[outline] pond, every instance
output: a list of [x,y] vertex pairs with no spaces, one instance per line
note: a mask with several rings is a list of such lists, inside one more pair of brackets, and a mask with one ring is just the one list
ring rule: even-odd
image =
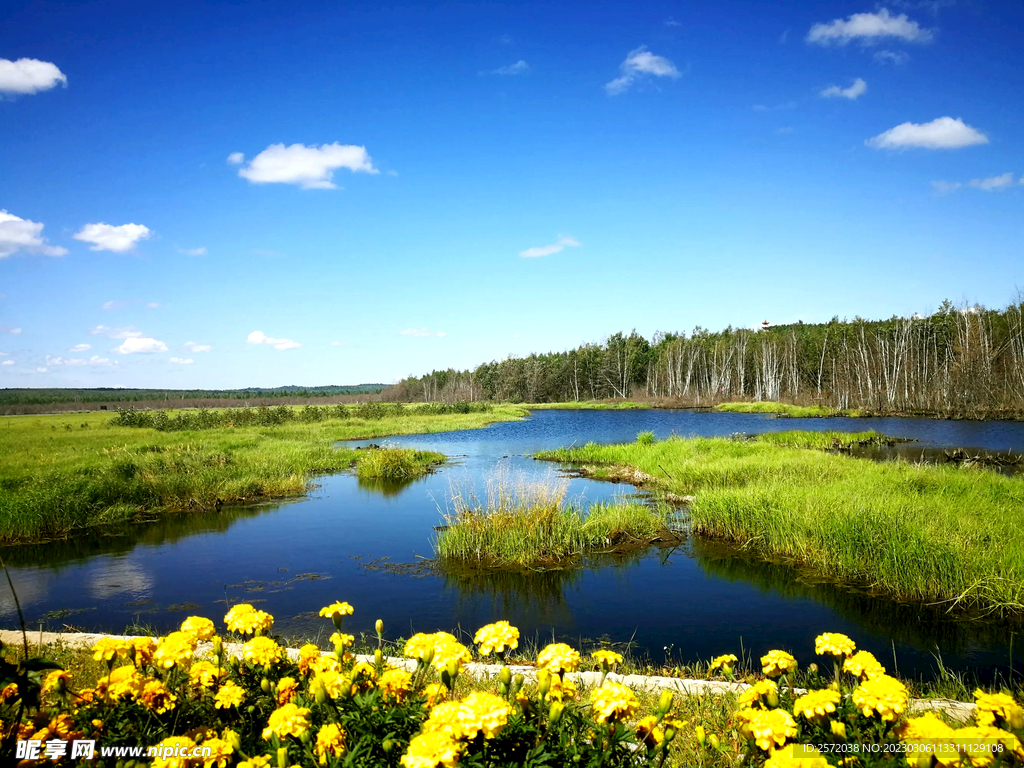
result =
[[[945,421],[921,419],[776,419],[763,415],[660,410],[540,410],[524,421],[496,424],[487,429],[391,438],[388,443],[439,451],[452,458],[440,471],[405,486],[367,484],[348,474],[323,477],[310,496],[289,503],[225,509],[200,516],[181,516],[101,534],[80,534],[70,541],[3,549],[30,628],[121,632],[136,625],[167,632],[194,612],[219,620],[227,603],[251,602],[276,616],[275,631],[289,638],[326,640],[328,626],[315,614],[321,606],[341,598],[356,608],[345,629],[370,632],[376,618],[383,618],[389,638],[440,629],[473,633],[482,624],[504,617],[518,626],[528,640],[542,645],[554,637],[576,644],[604,640],[662,660],[691,661],[742,649],[756,657],[774,647],[793,651],[804,664],[813,660],[813,638],[822,631],[845,632],[899,674],[932,677],[939,664],[986,678],[1010,671],[1017,623],[955,619],[929,606],[897,604],[863,592],[822,582],[784,565],[767,563],[725,545],[693,538],[677,548],[592,558],[579,568],[523,573],[437,570],[432,560],[435,531],[452,488],[483,490],[495,472],[544,476],[556,468],[527,457],[537,450],[578,443],[630,441],[640,432],[707,436],[798,429],[878,430],[892,436],[914,438],[919,449],[954,447],[1001,452],[1024,450],[1024,423]],[[568,493],[591,502],[634,491],[630,486],[573,478]],[[0,623],[11,628],[18,621],[7,589],[0,591]]]

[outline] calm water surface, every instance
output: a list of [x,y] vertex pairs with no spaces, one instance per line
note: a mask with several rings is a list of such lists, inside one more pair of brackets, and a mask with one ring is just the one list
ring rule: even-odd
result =
[[[756,656],[774,647],[792,650],[804,663],[812,660],[814,636],[822,631],[846,632],[891,668],[894,656],[901,674],[933,675],[938,654],[946,666],[987,677],[1010,669],[1014,636],[1022,625],[951,619],[933,607],[898,605],[871,595],[817,581],[784,566],[763,562],[723,545],[694,539],[675,549],[591,559],[584,567],[527,574],[462,572],[437,573],[430,565],[433,539],[452,487],[484,493],[487,480],[499,472],[544,477],[553,467],[526,457],[537,450],[588,442],[623,442],[648,429],[661,439],[672,434],[709,436],[795,429],[875,430],[920,441],[921,448],[962,447],[992,451],[1024,451],[1024,423],[943,421],[920,419],[775,419],[762,415],[646,410],[642,411],[539,411],[525,421],[492,425],[488,429],[391,438],[388,443],[439,451],[453,458],[440,472],[403,487],[366,484],[347,474],[325,477],[309,497],[285,504],[229,509],[201,516],[170,518],[110,535],[82,534],[71,541],[3,550],[30,627],[120,631],[137,623],[167,632],[193,612],[219,619],[227,602],[252,602],[276,616],[276,630],[286,636],[313,637],[328,630],[315,612],[334,599],[348,600],[357,609],[345,628],[371,632],[374,619],[383,618],[390,637],[440,629],[472,631],[490,621],[505,617],[542,643],[554,636],[575,643],[599,639],[626,643],[660,661],[667,653],[686,662],[744,648]],[[569,493],[591,502],[630,492],[631,487],[573,478]],[[0,594],[0,624],[15,626],[14,602],[5,588]]]

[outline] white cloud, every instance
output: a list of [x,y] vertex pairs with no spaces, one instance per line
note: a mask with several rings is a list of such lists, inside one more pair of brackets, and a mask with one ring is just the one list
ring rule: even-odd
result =
[[187,341],[183,346],[188,351],[192,353],[203,353],[212,351],[212,346],[204,344],[198,344],[192,341]]
[[410,337],[424,338],[427,337],[446,337],[448,333],[441,331],[435,332],[425,327],[420,328],[408,328],[399,332],[399,335]]
[[532,258],[548,256],[562,251],[566,247],[580,247],[581,243],[571,237],[565,236],[559,236],[555,243],[548,245],[536,247],[532,247],[520,252],[519,256],[525,258]]
[[528,63],[524,60],[520,60],[508,65],[500,67],[492,71],[492,74],[501,75],[517,75],[529,73],[530,69]]
[[131,338],[138,338],[142,337],[142,333],[133,326],[115,327],[110,327],[102,325],[98,325],[89,331],[90,335],[99,336],[103,336],[112,339],[123,340]]
[[183,255],[196,256],[202,256],[207,254],[207,247],[198,247],[197,248],[187,249],[178,249],[178,252]]
[[79,232],[74,235],[75,239],[93,244],[89,249],[93,251],[109,251],[121,253],[131,251],[135,246],[137,242],[150,236],[151,230],[145,226],[132,223],[116,226],[104,223],[86,224]]
[[852,85],[845,89],[835,85],[830,86],[820,92],[821,96],[826,98],[839,97],[851,100],[855,100],[861,95],[865,93],[867,89],[866,81],[861,78],[857,78]]
[[148,309],[158,309],[164,306],[161,302],[149,302],[144,305]]
[[15,365],[15,361],[13,360],[5,360],[1,362],[0,361],[0,365],[6,366],[10,366]]
[[67,351],[78,353],[87,351],[92,348],[90,344],[86,343],[82,343],[74,345]]
[[128,307],[133,303],[130,301],[118,301],[113,300],[102,303],[102,309],[107,311],[123,309]]
[[66,86],[67,78],[54,63],[33,59],[23,58],[15,61],[0,58],[0,93],[31,94],[51,89],[60,83]]
[[344,347],[348,346],[348,342],[335,341],[331,342],[331,346],[338,347]]
[[1010,171],[1001,175],[993,177],[981,179],[974,179],[969,182],[969,186],[986,191],[999,190],[1012,186],[1014,184],[1013,175]]
[[124,340],[122,344],[112,350],[119,354],[148,354],[160,352],[168,352],[168,347],[164,342],[148,337],[129,337]]
[[237,165],[241,165],[244,161],[244,154],[241,152],[233,152],[228,155],[226,161],[228,164]]
[[37,253],[49,256],[63,256],[69,252],[64,248],[47,245],[41,235],[44,224],[26,220],[0,209],[0,259],[6,258],[20,250],[30,253]]
[[909,54],[901,51],[883,50],[878,50],[873,55],[874,60],[880,63],[884,63],[888,62],[897,65],[901,65],[910,59]]
[[8,330],[8,333],[17,335],[22,333],[22,328],[20,327],[13,327]]
[[340,168],[346,168],[354,172],[378,173],[364,146],[344,145],[336,143],[317,146],[273,144],[269,146],[238,171],[239,176],[253,183],[282,183],[295,184],[305,189],[331,189],[338,188],[332,181],[334,171]]
[[610,95],[617,95],[627,90],[639,79],[648,76],[678,78],[682,75],[674,64],[666,58],[650,53],[645,46],[641,46],[629,53],[620,67],[622,75],[605,84],[605,90]]
[[924,124],[917,124],[906,122],[865,141],[866,146],[887,149],[919,148],[934,149],[952,149],[988,143],[987,136],[973,127],[967,125],[959,118],[955,119],[945,116]]
[[50,367],[68,366],[79,367],[83,366],[100,367],[106,367],[118,365],[112,361],[108,358],[103,358],[93,354],[89,359],[79,358],[68,358],[46,355],[46,365]]
[[171,357],[168,362],[175,364],[184,365],[193,364],[193,359],[189,358],[185,358]]
[[824,45],[835,44],[844,45],[854,39],[866,44],[872,44],[883,38],[898,38],[909,42],[926,43],[933,38],[932,32],[919,26],[917,22],[909,20],[906,14],[894,16],[885,8],[875,13],[861,13],[853,14],[847,19],[836,19],[831,22],[814,24],[807,35],[806,42]]
[[41,374],[43,373],[47,373],[48,369],[44,367],[36,367],[36,372]]
[[272,346],[278,350],[286,350],[298,348],[302,346],[302,344],[289,339],[268,337],[262,331],[254,331],[248,335],[247,342],[253,344],[264,344]]

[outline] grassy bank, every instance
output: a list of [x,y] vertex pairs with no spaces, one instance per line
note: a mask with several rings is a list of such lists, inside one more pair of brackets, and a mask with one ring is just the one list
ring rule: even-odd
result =
[[486,503],[455,492],[450,503],[451,511],[444,516],[446,525],[440,530],[435,549],[442,560],[525,567],[552,564],[593,551],[647,545],[659,537],[675,538],[666,527],[665,513],[640,504],[626,503],[595,503],[587,506],[566,499],[568,482],[562,478],[536,482],[509,482],[507,478],[499,478],[489,486]]
[[575,401],[527,404],[523,406],[531,410],[638,410],[652,408],[649,404],[631,401]]
[[719,412],[742,413],[764,413],[775,414],[782,417],[801,418],[832,417],[840,416],[851,417],[860,417],[864,415],[860,409],[839,409],[820,405],[800,406],[777,402],[763,401],[757,402],[737,402],[723,403],[715,406],[714,410]]
[[[330,417],[317,421],[286,420],[277,425],[240,427],[227,424],[203,429],[162,430],[147,426],[114,426],[112,414],[92,413],[70,418],[64,415],[8,417],[0,419],[0,543],[14,543],[66,536],[81,528],[142,520],[162,513],[209,510],[223,503],[246,502],[304,494],[311,477],[352,467],[358,453],[332,447],[336,440],[477,428],[493,422],[523,418],[525,409],[499,405],[486,412],[436,414],[431,408],[405,407],[399,415],[364,418],[351,413],[346,419]],[[435,459],[422,457],[426,464]]]
[[944,602],[965,607],[1011,612],[1024,611],[1024,478],[1010,478],[989,471],[893,462],[881,463],[792,446],[821,441],[818,436],[784,433],[750,441],[698,438],[604,446],[593,444],[538,454],[538,458],[575,463],[599,478],[632,475],[679,495],[696,496],[689,509],[694,533],[738,542],[765,556],[799,562],[832,579],[867,584],[879,592],[896,598]]

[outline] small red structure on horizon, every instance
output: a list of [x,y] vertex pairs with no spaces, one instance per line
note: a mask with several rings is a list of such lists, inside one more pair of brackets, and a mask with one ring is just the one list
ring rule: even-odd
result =
[[764,320],[761,325],[761,330],[765,330],[772,326],[771,325],[768,320]]

